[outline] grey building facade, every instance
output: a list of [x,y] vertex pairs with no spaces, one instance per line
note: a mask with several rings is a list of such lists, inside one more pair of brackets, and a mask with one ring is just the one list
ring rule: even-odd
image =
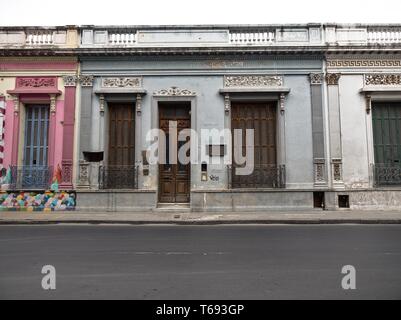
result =
[[[79,58],[75,135],[74,188],[77,192],[77,207],[82,210],[139,211],[181,206],[192,211],[237,211],[317,209],[388,209],[401,207],[401,26],[308,24],[288,26],[163,26],[119,27],[85,26],[77,27],[78,44],[71,52]],[[152,129],[166,129],[172,122],[176,129],[192,129],[198,133],[196,151],[191,144],[191,162],[186,165],[155,164],[148,161],[149,149],[153,142],[148,135]],[[223,159],[235,152],[225,145],[217,130],[255,129],[255,170],[246,177],[238,177],[235,173],[235,163],[224,163]],[[215,130],[206,144],[202,144],[201,129]]]

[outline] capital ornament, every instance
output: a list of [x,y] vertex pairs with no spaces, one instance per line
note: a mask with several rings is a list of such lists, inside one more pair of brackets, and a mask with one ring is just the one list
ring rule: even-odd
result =
[[93,85],[93,83],[94,77],[90,75],[81,75],[79,76],[79,80],[80,82],[82,87],[92,87]]
[[321,85],[323,82],[323,74],[321,73],[311,73],[310,76],[310,80],[312,85]]
[[326,80],[328,85],[338,85],[338,82],[341,75],[338,73],[327,73],[326,76]]
[[63,76],[64,86],[67,87],[75,87],[77,83],[78,77],[74,75],[65,75],[67,76]]

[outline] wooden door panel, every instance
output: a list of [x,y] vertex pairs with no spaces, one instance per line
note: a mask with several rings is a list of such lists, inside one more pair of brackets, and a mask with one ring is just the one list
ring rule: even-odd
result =
[[109,104],[109,139],[108,166],[126,166],[135,164],[135,116],[133,104],[126,104],[117,103],[113,104]]
[[[275,181],[269,181],[275,179],[275,166],[277,165],[276,126],[276,106],[274,102],[253,103],[237,102],[233,102],[231,108],[231,113],[232,117],[231,122],[232,130],[238,129],[242,129],[242,155],[246,156],[246,129],[254,129],[254,170],[252,174],[245,176],[232,174],[232,181],[233,187],[270,187],[274,185]],[[233,159],[233,168],[241,166],[235,163],[235,159]],[[238,147],[233,142],[233,154]]]
[[[190,164],[184,165],[179,163],[169,163],[174,159],[170,159],[168,155],[169,149],[168,143],[170,138],[175,140],[177,147],[177,153],[176,158],[178,162],[178,152],[181,146],[184,142],[178,141],[178,136],[181,130],[190,128],[190,123],[189,106],[178,106],[168,105],[159,108],[159,128],[163,130],[166,134],[166,149],[165,149],[167,164],[159,164],[159,202],[189,202]],[[172,137],[168,130],[170,126],[175,127],[177,132],[176,136]]]

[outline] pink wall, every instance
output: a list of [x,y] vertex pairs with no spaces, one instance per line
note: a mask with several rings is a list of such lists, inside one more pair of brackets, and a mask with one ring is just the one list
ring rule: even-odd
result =
[[[59,165],[61,166],[61,164],[63,156],[63,135],[64,127],[63,129],[64,113],[64,101],[57,101],[56,108],[56,113],[55,115],[51,115],[51,117],[55,118],[55,123],[54,146],[54,159],[53,163],[49,163],[49,165],[53,165],[54,169],[55,168]],[[51,152],[50,148],[48,152]]]
[[9,100],[6,103],[6,116],[5,131],[4,162],[4,167],[6,168],[10,165],[14,165],[17,163],[18,153],[19,125],[19,115],[14,114],[14,102]]

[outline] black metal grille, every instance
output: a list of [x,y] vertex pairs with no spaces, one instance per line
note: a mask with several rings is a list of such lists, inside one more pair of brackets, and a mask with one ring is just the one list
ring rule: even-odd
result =
[[11,166],[11,180],[10,187],[15,190],[22,189],[36,190],[35,189],[45,190],[50,188],[53,171],[53,168],[48,166]]
[[119,166],[115,165],[111,166],[99,166],[99,189],[138,189],[138,170],[136,166],[129,166],[125,165]]
[[401,185],[401,165],[385,164],[375,164],[374,166],[373,164],[374,182],[375,186],[382,186]]
[[235,167],[229,166],[229,188],[285,188],[285,165],[255,165],[254,169],[252,173],[248,175],[236,175]]

